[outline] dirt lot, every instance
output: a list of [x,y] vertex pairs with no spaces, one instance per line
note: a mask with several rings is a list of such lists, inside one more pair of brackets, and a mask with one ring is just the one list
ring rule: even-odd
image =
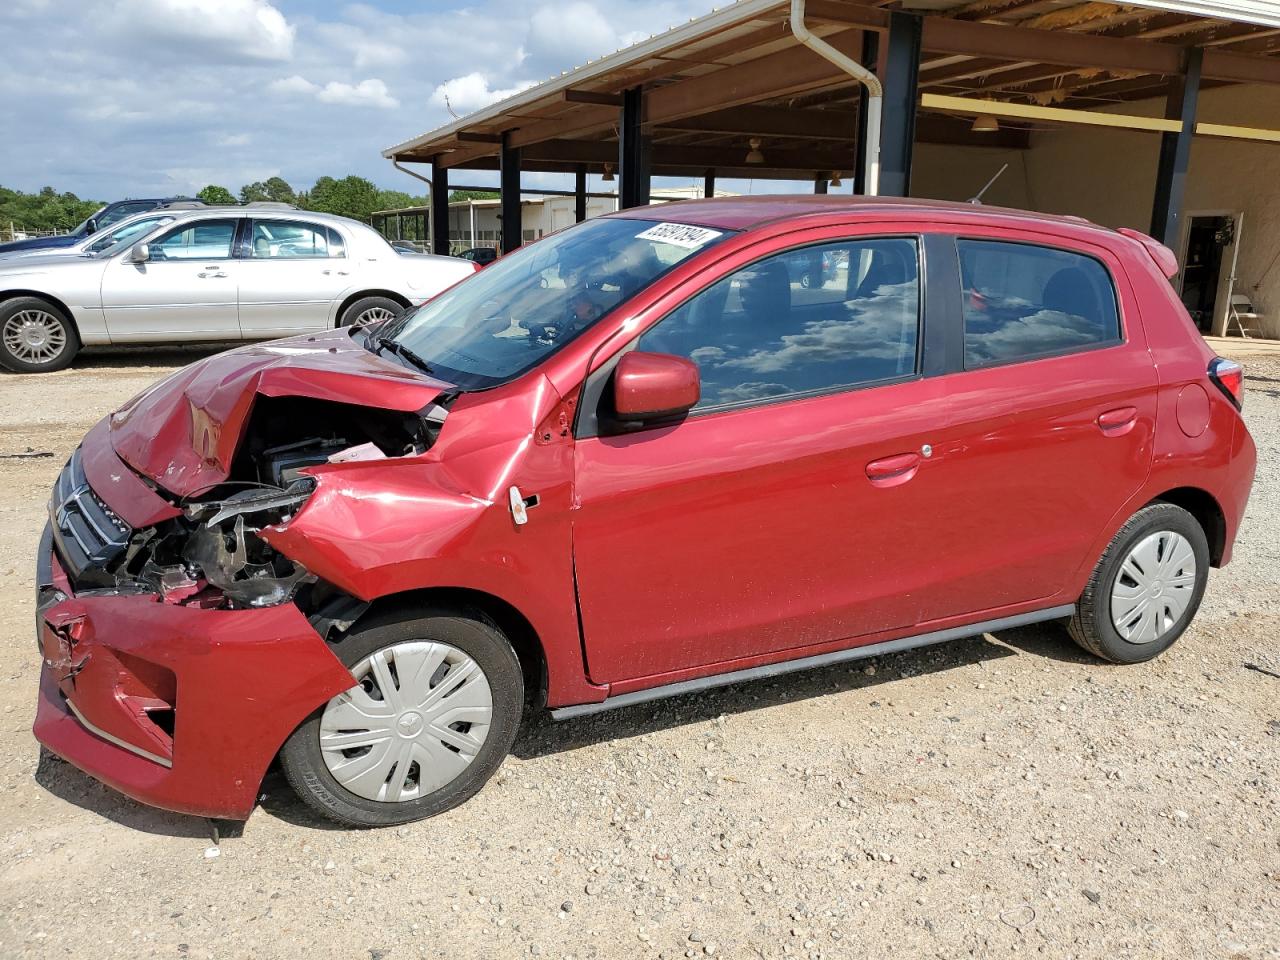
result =
[[[1201,616],[1179,645],[1152,665],[1117,669],[1086,658],[1050,625],[561,724],[533,723],[494,782],[463,808],[429,822],[377,832],[337,832],[308,816],[278,775],[268,777],[262,807],[211,854],[208,823],[135,806],[58,761],[42,760],[30,732],[39,663],[32,636],[32,559],[50,484],[79,438],[97,418],[193,354],[167,352],[100,358],[60,375],[0,378],[0,809],[0,957],[340,957],[397,960],[420,957],[940,957],[1038,955],[1049,957],[1280,957],[1280,358],[1250,361],[1247,414],[1261,451],[1258,480],[1233,565],[1213,575]],[[54,453],[49,459],[7,459],[29,448]]]

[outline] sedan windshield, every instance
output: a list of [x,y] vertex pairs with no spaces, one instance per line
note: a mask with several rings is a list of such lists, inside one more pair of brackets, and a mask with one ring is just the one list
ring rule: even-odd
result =
[[150,217],[143,217],[124,224],[108,232],[99,231],[91,242],[84,247],[84,255],[96,255],[109,256],[120,250],[126,245],[152,231],[159,225],[171,222],[175,218],[171,215],[158,215]]
[[685,259],[725,238],[726,232],[682,224],[626,219],[603,218],[584,222],[515,252],[382,329],[375,343],[390,341],[404,349],[395,351],[428,367],[433,374],[468,390],[498,385],[529,370]]

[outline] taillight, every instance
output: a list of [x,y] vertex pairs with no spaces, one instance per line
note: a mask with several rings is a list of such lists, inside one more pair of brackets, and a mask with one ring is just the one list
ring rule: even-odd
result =
[[1243,368],[1241,364],[1225,358],[1217,357],[1210,364],[1208,373],[1211,379],[1233,403],[1237,409],[1243,409],[1244,385]]

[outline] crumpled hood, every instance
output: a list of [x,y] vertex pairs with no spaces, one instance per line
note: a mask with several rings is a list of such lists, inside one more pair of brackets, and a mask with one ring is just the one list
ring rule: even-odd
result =
[[296,396],[410,413],[422,410],[450,386],[374,355],[353,341],[345,329],[322,334],[303,336],[235,349],[191,364],[144,391],[109,417],[111,442],[120,459],[170,493],[182,497],[199,495],[226,479],[256,397]]

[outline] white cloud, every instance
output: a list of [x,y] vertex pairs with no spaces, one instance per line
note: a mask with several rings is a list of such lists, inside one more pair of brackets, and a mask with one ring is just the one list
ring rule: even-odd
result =
[[624,43],[615,28],[595,4],[580,0],[560,6],[544,6],[535,11],[531,18],[525,45],[526,54],[539,65],[549,62],[555,72],[573,67],[617,50]]
[[357,106],[371,106],[384,109],[393,109],[399,106],[399,101],[390,95],[386,86],[382,80],[374,78],[365,80],[355,85],[332,81],[326,84],[324,88],[317,93],[317,97],[321,102]]
[[533,85],[533,81],[527,81],[508,88],[500,89],[491,89],[489,80],[478,71],[451,79],[440,85],[433,91],[430,102],[435,105],[450,108],[456,114],[460,115],[472,112],[511,96]]
[[318,85],[298,75],[294,75],[284,78],[278,79],[269,84],[268,91],[279,94],[314,94],[320,89]]
[[[368,31],[357,25],[332,23],[316,25],[317,35],[353,55],[355,69],[359,70],[399,66],[409,60],[408,50],[387,38],[390,36],[399,37],[403,31],[402,24],[400,30],[388,30],[386,24],[373,24]],[[346,14],[351,15],[359,13],[366,17],[379,15],[374,11],[349,8]]]
[[124,0],[115,9],[113,18],[118,28],[136,31],[187,46],[195,43],[205,53],[216,51],[251,60],[289,60],[292,56],[296,30],[278,9],[265,0]]
[[399,101],[391,96],[385,83],[381,79],[371,78],[353,84],[337,81],[331,81],[322,86],[298,75],[272,81],[267,87],[271,92],[284,95],[314,96],[319,102],[350,106],[370,106],[383,109],[392,109],[399,106]]
[[217,145],[221,147],[235,147],[246,146],[251,142],[252,138],[249,134],[245,133],[230,135],[224,135],[217,140]]

